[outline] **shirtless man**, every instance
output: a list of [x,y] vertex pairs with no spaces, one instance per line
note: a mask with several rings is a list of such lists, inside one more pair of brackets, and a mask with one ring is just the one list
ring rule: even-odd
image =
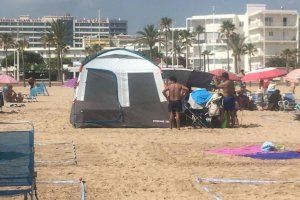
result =
[[[172,130],[174,118],[174,112],[176,116],[176,119],[177,129],[180,130],[180,113],[182,110],[182,99],[186,94],[189,91],[188,88],[178,83],[177,84],[177,79],[174,77],[170,77],[168,78],[169,82],[165,89],[163,91],[164,96],[165,96],[169,103],[168,108],[168,110],[170,114],[170,127]],[[167,93],[168,91],[168,95]]]
[[221,77],[222,83],[219,82],[219,80],[215,79],[216,85],[216,87],[223,90],[224,101],[223,101],[225,113],[227,118],[227,127],[234,127],[236,119],[235,99],[235,89],[234,82],[230,80],[229,81],[229,76],[227,72],[224,72]]

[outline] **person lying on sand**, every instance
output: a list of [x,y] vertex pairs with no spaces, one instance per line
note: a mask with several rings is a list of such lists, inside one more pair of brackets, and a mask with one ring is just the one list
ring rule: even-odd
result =
[[[168,84],[163,91],[164,96],[165,96],[169,103],[168,108],[168,110],[170,114],[170,127],[172,130],[174,118],[174,112],[176,116],[175,120],[176,118],[177,129],[180,130],[180,113],[182,110],[182,98],[188,93],[189,89],[186,87],[178,83],[177,84],[177,79],[174,77],[169,77],[168,80]],[[168,91],[168,95],[167,93]]]

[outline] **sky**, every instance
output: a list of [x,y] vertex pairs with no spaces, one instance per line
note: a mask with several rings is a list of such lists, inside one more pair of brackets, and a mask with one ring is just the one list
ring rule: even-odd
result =
[[267,9],[280,9],[281,5],[285,9],[300,10],[300,0],[0,0],[1,4],[0,11],[0,17],[15,18],[21,15],[29,15],[32,17],[40,17],[48,15],[62,15],[69,13],[73,16],[79,18],[94,18],[98,17],[98,11],[100,8],[101,18],[117,19],[121,18],[122,19],[128,20],[128,30],[129,34],[133,34],[142,29],[147,24],[153,24],[157,25],[161,17],[167,17],[172,18],[176,25],[174,26],[185,26],[185,22],[186,18],[196,15],[200,15],[211,14],[213,6],[215,7],[215,13],[218,14],[234,13],[239,14],[245,13],[247,3],[258,3],[267,4]]

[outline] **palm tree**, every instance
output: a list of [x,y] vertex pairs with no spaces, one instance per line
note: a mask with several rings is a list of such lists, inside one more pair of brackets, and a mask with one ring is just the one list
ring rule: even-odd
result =
[[0,46],[4,49],[6,58],[5,57],[5,62],[6,72],[7,74],[7,70],[8,64],[7,57],[8,49],[14,46],[14,43],[12,34],[8,33],[0,33]]
[[149,46],[150,50],[150,59],[152,59],[153,47],[158,40],[159,34],[157,29],[151,24],[150,26],[149,24],[144,27],[143,31],[138,31],[137,33],[138,35],[137,42],[141,43],[145,43]]
[[281,56],[285,59],[286,65],[286,69],[288,73],[289,70],[289,60],[293,55],[293,51],[289,49],[286,49],[282,51]]
[[199,69],[202,70],[201,54],[202,54],[201,50],[200,41],[200,35],[204,33],[205,29],[205,28],[200,25],[198,25],[195,30],[196,36],[197,34],[197,39],[199,54]]
[[235,33],[234,33],[230,35],[228,42],[229,46],[233,52],[232,55],[234,58],[234,65],[235,73],[239,73],[240,72],[239,63],[241,59],[241,54],[242,56],[245,52],[245,42],[244,44],[245,38],[239,34]]
[[26,87],[26,83],[25,80],[26,76],[25,69],[24,54],[24,49],[28,47],[29,45],[28,41],[24,38],[22,39],[24,40],[18,40],[16,45],[18,49],[18,51],[20,51],[21,52],[22,60],[23,77],[23,86]]
[[177,60],[177,58],[179,54],[182,51],[178,48],[180,48],[180,31],[176,30],[173,31],[169,33],[169,37],[172,37],[172,52],[173,50],[172,58],[172,62],[173,64],[173,59],[176,60]]
[[55,44],[54,35],[52,31],[48,31],[46,32],[45,32],[41,39],[41,40],[43,43],[45,48],[48,47],[48,73],[49,83],[49,87],[51,87],[51,66],[50,62],[51,58],[51,46],[53,46]]
[[62,20],[51,21],[51,31],[53,32],[57,55],[58,61],[58,67],[59,65],[58,74],[59,78],[62,82],[63,85],[63,79],[62,75],[63,70],[62,59],[61,54],[62,56],[62,51],[66,44],[65,45],[65,40],[67,37],[67,28],[65,24]]
[[103,49],[101,45],[97,44],[93,44],[91,47],[91,49],[93,53],[97,53]]
[[221,38],[223,38],[227,44],[227,70],[230,71],[230,67],[229,52],[229,37],[233,34],[235,29],[236,29],[234,24],[230,21],[223,21],[219,31],[221,35]]
[[[214,55],[210,50],[205,50],[205,52],[204,50],[202,54],[204,58],[204,68],[203,66],[204,70],[203,70],[205,73],[206,69],[206,62],[207,64],[207,72],[209,72],[210,71],[209,62],[210,61],[209,56]],[[207,59],[207,63],[206,61]]]
[[245,47],[245,53],[248,54],[249,58],[249,70],[252,71],[251,58],[257,51],[257,48],[251,43],[246,43],[244,49]]
[[183,30],[181,31],[180,32],[180,36],[182,44],[185,47],[186,51],[186,68],[188,67],[189,51],[189,46],[193,45],[192,44],[192,40],[193,36],[192,33],[191,33],[187,30]]
[[167,17],[163,17],[162,19],[161,17],[160,24],[160,29],[163,33],[165,37],[165,49],[166,63],[166,67],[168,67],[168,36],[170,32],[170,28],[172,24],[172,19]]

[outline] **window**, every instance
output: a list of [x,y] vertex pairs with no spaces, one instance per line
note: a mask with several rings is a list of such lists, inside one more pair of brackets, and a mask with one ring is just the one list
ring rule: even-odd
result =
[[269,32],[269,36],[273,37],[272,36],[275,34],[273,32]]
[[244,27],[244,22],[239,22],[239,26],[242,27]]
[[283,26],[287,26],[287,17],[284,17],[283,20]]
[[265,26],[272,26],[273,20],[274,19],[270,17],[266,17],[265,20]]

